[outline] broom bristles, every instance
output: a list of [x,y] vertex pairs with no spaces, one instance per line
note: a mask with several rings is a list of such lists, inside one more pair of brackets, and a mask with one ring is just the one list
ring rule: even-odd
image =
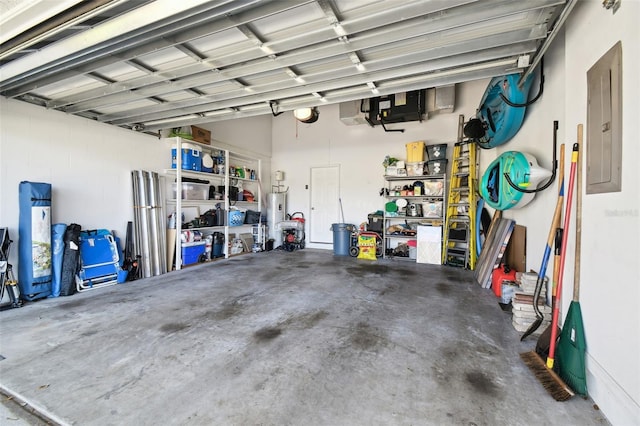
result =
[[552,397],[557,401],[565,401],[574,396],[574,393],[554,371],[548,368],[544,362],[534,350],[530,352],[522,353],[519,355],[524,362],[534,374],[537,379]]

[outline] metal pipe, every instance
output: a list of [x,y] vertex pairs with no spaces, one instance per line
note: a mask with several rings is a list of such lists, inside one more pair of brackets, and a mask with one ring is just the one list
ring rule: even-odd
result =
[[138,173],[138,191],[140,215],[139,229],[140,241],[141,242],[140,249],[142,277],[151,277],[151,265],[149,241],[149,226],[147,194],[147,186],[148,172],[140,170]]
[[17,51],[25,49],[35,44],[40,41],[80,23],[94,16],[102,13],[127,0],[90,0],[74,6],[19,34],[3,43],[0,47],[0,60],[9,56]]
[[157,183],[158,175],[154,172],[149,172],[147,176],[147,182],[148,194],[147,192],[148,207],[149,235],[148,233],[150,252],[150,268],[152,276],[159,275],[161,274],[160,269],[159,246],[158,241],[159,240],[158,229],[157,192]]
[[569,14],[577,2],[577,0],[569,0],[565,5],[557,21],[554,25],[553,28],[538,51],[531,64],[523,74],[520,79],[518,84],[521,88],[528,76],[533,72],[555,38],[555,37],[566,20]]

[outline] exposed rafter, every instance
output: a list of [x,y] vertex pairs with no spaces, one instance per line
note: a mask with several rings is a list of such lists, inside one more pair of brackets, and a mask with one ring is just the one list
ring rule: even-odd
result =
[[63,38],[38,35],[38,41],[46,45],[32,52],[29,43],[8,54],[0,68],[0,93],[5,96],[126,128],[147,131],[261,114],[273,114],[274,104],[279,113],[300,107],[355,100],[395,92],[446,85],[509,73],[531,73],[532,67],[518,67],[525,54],[535,66],[575,4],[575,0],[530,0],[519,2],[504,0],[395,1],[299,0],[153,0],[134,2],[100,0],[96,9],[82,12],[93,21],[78,19],[64,29],[76,32]]

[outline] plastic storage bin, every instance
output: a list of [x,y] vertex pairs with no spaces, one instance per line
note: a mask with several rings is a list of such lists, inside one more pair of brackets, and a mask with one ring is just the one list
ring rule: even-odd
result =
[[251,210],[247,210],[245,214],[244,222],[247,224],[256,224],[260,223],[261,219],[261,213],[256,211]]
[[419,141],[406,144],[407,158],[407,163],[411,163],[422,162],[425,160],[425,141]]
[[199,242],[183,243],[181,249],[182,265],[188,265],[198,263],[201,255],[205,253],[205,249],[206,241],[197,241]]
[[447,170],[447,166],[448,160],[444,159],[440,159],[442,160],[431,160],[427,162],[427,166],[428,174],[431,175],[435,175],[446,174]]
[[443,201],[432,201],[430,202],[422,202],[423,210],[423,217],[430,218],[442,218],[442,209]]
[[[209,192],[209,185],[203,184],[183,182],[182,185],[181,196],[183,200],[208,200]],[[172,183],[172,191],[173,199],[177,199],[177,183]]]
[[368,221],[367,230],[373,232],[382,233],[383,229],[383,220],[384,220],[382,215],[378,215],[370,214],[368,216]]
[[419,161],[421,162],[406,163],[407,176],[420,176],[424,175],[425,165],[424,161]]
[[228,215],[229,217],[228,223],[230,227],[233,226],[241,226],[244,224],[245,216],[245,212],[237,210],[231,210]]
[[424,181],[423,184],[424,188],[423,189],[423,196],[444,196],[444,186],[442,181]]
[[426,145],[426,151],[428,156],[428,160],[433,160],[446,159],[447,148],[447,144],[435,144],[433,145]]
[[409,259],[411,259],[415,260],[417,256],[417,240],[409,240],[407,243],[409,250]]

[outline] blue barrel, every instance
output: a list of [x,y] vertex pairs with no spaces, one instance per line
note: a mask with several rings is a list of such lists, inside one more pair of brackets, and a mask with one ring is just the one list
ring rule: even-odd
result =
[[354,225],[343,223],[333,223],[331,229],[333,232],[333,245],[334,255],[345,256],[349,256],[350,243],[350,239],[351,233],[354,228]]

